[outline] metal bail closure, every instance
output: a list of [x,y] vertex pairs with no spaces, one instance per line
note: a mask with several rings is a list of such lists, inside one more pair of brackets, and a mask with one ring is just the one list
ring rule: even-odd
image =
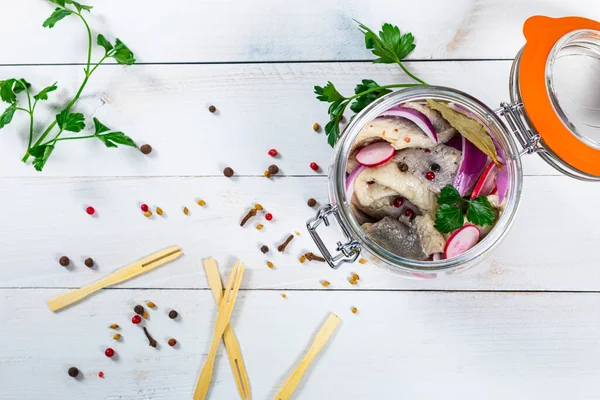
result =
[[[337,206],[328,204],[319,208],[316,217],[308,221],[306,225],[309,232],[321,253],[331,268],[337,269],[342,263],[350,263],[356,261],[360,254],[360,243],[352,238],[349,232],[342,222]],[[329,218],[332,214],[335,217],[340,227],[346,238],[345,244],[338,240],[336,250],[341,253],[332,256],[320,236],[316,231],[318,227],[322,222],[326,226],[330,226]]]

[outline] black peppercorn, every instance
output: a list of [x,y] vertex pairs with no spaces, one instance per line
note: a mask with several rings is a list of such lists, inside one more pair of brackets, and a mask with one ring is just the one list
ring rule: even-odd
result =
[[277,174],[279,171],[279,170],[278,166],[273,164],[268,167],[268,170],[271,175]]
[[213,113],[216,112],[217,109],[216,108],[214,105],[210,105],[208,109],[209,111],[209,112]]
[[174,310],[171,310],[168,315],[170,319],[176,319],[178,316],[178,312]]
[[233,176],[234,174],[234,170],[232,168],[228,167],[226,167],[223,171],[224,176],[228,177],[228,178]]
[[144,311],[145,311],[143,306],[139,305],[136,305],[134,308],[134,312],[139,315],[143,315]]
[[439,172],[441,168],[439,164],[435,163],[432,163],[430,167],[431,171],[435,172]]
[[404,163],[400,163],[399,166],[399,168],[401,172],[405,172],[408,171],[408,165]]
[[59,260],[60,265],[65,267],[69,266],[70,262],[70,259],[66,256],[61,256]]
[[309,198],[307,202],[307,205],[310,207],[314,207],[317,203],[317,201],[313,198]]
[[94,266],[94,262],[92,258],[88,258],[84,261],[85,265],[89,268],[92,268]]
[[140,147],[140,151],[144,154],[147,155],[152,152],[152,148],[151,145],[147,144],[145,144]]
[[78,376],[79,372],[78,368],[74,367],[72,367],[68,369],[68,374],[69,376],[74,378]]
[[261,248],[261,252],[264,254],[266,254],[269,250],[268,246],[264,245]]

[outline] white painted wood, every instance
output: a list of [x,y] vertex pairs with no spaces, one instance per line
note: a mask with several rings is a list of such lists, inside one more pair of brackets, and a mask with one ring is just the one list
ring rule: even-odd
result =
[[[317,101],[313,92],[314,85],[333,81],[343,93],[352,93],[354,86],[364,78],[374,79],[382,85],[406,81],[398,67],[357,63],[314,64],[290,64],[134,66],[129,68],[110,66],[99,69],[91,80],[76,108],[88,116],[95,116],[111,128],[124,131],[140,144],[149,143],[154,147],[153,155],[145,157],[135,149],[108,149],[99,141],[66,141],[59,144],[42,174],[19,161],[25,150],[28,134],[28,117],[23,113],[17,114],[13,123],[2,130],[0,137],[0,176],[121,176],[222,175],[223,168],[229,164],[239,175],[261,175],[274,160],[266,154],[270,148],[277,148],[282,158],[275,160],[284,175],[316,175],[308,166],[313,160],[326,169],[333,154],[323,133],[315,133],[312,128],[317,121],[323,126],[327,121],[326,104]],[[508,99],[508,78],[511,61],[496,62],[427,62],[411,63],[409,68],[432,84],[453,87],[474,95],[494,109]],[[42,131],[53,118],[57,108],[66,103],[77,90],[82,75],[80,66],[0,67],[0,77],[23,76],[39,89],[58,80],[60,89],[51,94],[53,113],[48,112],[48,103],[38,107],[40,125],[37,130]],[[560,174],[536,156],[524,157],[524,172],[529,175],[552,175]],[[212,114],[206,110],[211,103],[217,107],[218,113]],[[94,126],[88,117],[88,128]]]
[[[600,369],[598,294],[484,293],[286,291],[287,299],[281,299],[281,291],[242,291],[231,319],[247,366],[254,399],[271,399],[303,353],[330,311],[341,316],[342,323],[299,386],[295,399],[458,399],[510,399],[591,400],[600,397],[597,379]],[[45,309],[44,300],[60,292],[39,290],[0,290],[2,304],[12,304],[12,309],[1,308],[0,399],[133,399],[178,400],[190,398],[198,374],[210,343],[210,336],[217,311],[210,291],[168,290],[110,290],[56,315]],[[238,399],[237,390],[222,345],[219,351],[209,399]],[[159,310],[150,312],[149,330],[159,342],[160,349],[149,348],[140,328],[129,323],[134,305],[145,300],[155,301]],[[122,325],[123,342],[115,343],[110,340],[113,332],[106,327],[114,322]],[[77,366],[85,377],[75,381],[67,375],[67,368]],[[110,361],[102,352],[108,346],[114,347],[119,358]],[[165,315],[171,307],[180,311],[180,320],[172,321]],[[181,347],[171,349],[164,342],[170,337],[176,337]],[[204,281],[200,265],[189,280]],[[350,312],[352,305],[358,308],[357,316]],[[99,370],[105,373],[104,380],[97,377]]]
[[[597,185],[554,176],[548,177],[525,177],[522,206],[515,224],[505,240],[489,259],[472,271],[455,278],[436,281],[413,281],[399,278],[369,265],[344,266],[335,271],[321,263],[299,264],[298,257],[308,251],[317,251],[306,230],[304,222],[316,212],[305,204],[309,196],[327,202],[327,182],[325,177],[268,179],[263,177],[230,179],[224,177],[204,178],[136,178],[0,179],[0,197],[2,204],[0,287],[79,287],[153,252],[172,245],[181,245],[185,254],[181,259],[123,284],[123,287],[184,288],[207,288],[206,282],[194,278],[204,257],[214,256],[221,262],[232,262],[237,256],[246,263],[246,288],[303,289],[319,289],[321,279],[328,279],[336,289],[356,289],[346,281],[353,271],[362,276],[357,289],[541,290],[600,290],[600,272],[598,258],[600,214],[595,206],[600,190]],[[238,222],[256,201],[275,216],[271,223],[259,217],[250,220],[243,229]],[[163,208],[165,216],[146,219],[138,207],[143,202]],[[284,254],[277,253],[276,248],[288,234],[297,231],[302,235],[294,239]],[[62,254],[73,259],[74,268],[68,271],[57,263]],[[325,232],[326,241],[332,245],[342,237],[334,229]],[[86,257],[93,257],[98,262],[98,269],[90,270],[82,264]],[[93,205],[98,213],[94,218],[85,213],[86,205]],[[259,250],[262,244],[269,245],[271,253],[264,256]],[[200,197],[208,203],[201,209],[195,202]],[[191,210],[188,217],[181,212],[185,205]],[[266,226],[261,232],[254,228],[259,222]],[[266,266],[267,259],[277,266],[272,270]]]
[[[358,30],[353,18],[377,30],[384,21],[396,24],[404,31],[411,31],[417,39],[417,47],[412,57],[419,59],[494,58],[513,58],[523,44],[522,25],[529,16],[538,14],[556,17],[577,15],[600,20],[600,10],[596,0],[565,1],[561,0],[461,0],[397,1],[375,0],[370,1],[314,0],[281,3],[268,0],[243,1],[183,0],[168,3],[158,0],[133,1],[106,0],[89,2],[95,7],[89,19],[94,33],[101,32],[111,38],[120,37],[132,48],[140,62],[183,62],[370,59],[375,58],[365,49],[363,36]],[[0,10],[5,14],[10,10],[11,20],[19,24],[4,23],[0,31],[5,36],[16,37],[20,40],[4,40],[0,64],[84,62],[87,43],[84,28],[79,20],[60,21],[52,31],[42,27],[42,22],[52,13],[53,5],[45,1],[20,0],[0,0]]]

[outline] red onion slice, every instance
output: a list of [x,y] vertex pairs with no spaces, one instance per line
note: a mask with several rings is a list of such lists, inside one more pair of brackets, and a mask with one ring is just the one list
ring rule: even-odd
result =
[[404,118],[409,120],[417,125],[434,143],[438,143],[438,138],[433,125],[427,116],[419,111],[411,108],[403,107],[398,106],[384,112],[379,116],[394,116]]
[[352,196],[354,191],[354,183],[359,174],[367,168],[361,164],[354,169],[346,179],[346,185],[345,183],[346,191],[346,196],[348,201],[351,201]]
[[462,153],[462,158],[460,166],[454,181],[454,186],[459,192],[462,197],[466,194],[474,187],[487,164],[487,155],[480,150],[469,141],[462,137],[463,146]]

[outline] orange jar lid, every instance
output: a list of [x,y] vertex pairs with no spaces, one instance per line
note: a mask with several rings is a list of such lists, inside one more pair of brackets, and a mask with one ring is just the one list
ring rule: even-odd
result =
[[[547,148],[565,163],[578,170],[596,177],[600,177],[600,123],[600,108],[583,105],[580,100],[573,100],[569,94],[558,96],[555,92],[557,88],[553,81],[554,63],[562,57],[570,57],[569,50],[580,48],[583,52],[589,43],[592,69],[597,68],[600,73],[600,22],[578,17],[554,18],[536,16],[528,19],[524,24],[523,31],[527,42],[522,51],[519,67],[519,88],[525,111],[531,123]],[[586,79],[579,67],[570,72],[578,80]],[[594,101],[600,102],[600,87],[589,87],[590,94],[594,90],[598,94]],[[585,112],[572,112],[576,106]],[[561,86],[569,88],[569,84],[562,82]],[[577,85],[572,85],[573,90],[577,90]],[[582,59],[587,60],[585,53]],[[596,53],[597,60],[593,58]]]

